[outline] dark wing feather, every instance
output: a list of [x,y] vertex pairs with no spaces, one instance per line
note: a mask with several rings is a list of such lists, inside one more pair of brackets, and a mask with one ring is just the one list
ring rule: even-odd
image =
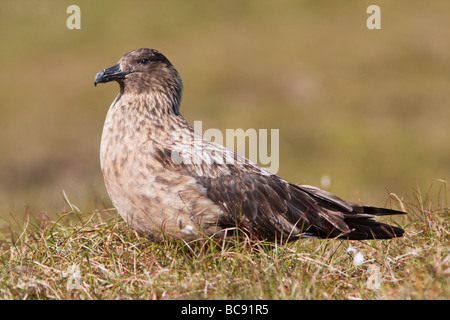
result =
[[227,175],[214,178],[202,176],[196,179],[207,189],[207,196],[221,207],[225,214],[219,222],[223,227],[240,227],[258,237],[268,239],[292,239],[300,237],[304,233],[314,236],[322,235],[327,236],[337,236],[350,231],[338,213],[333,215],[322,209],[314,199],[300,189],[293,188],[290,184],[276,176],[268,176],[255,173],[244,173],[240,175]]
[[199,183],[206,188],[208,197],[222,208],[225,213],[219,222],[224,227],[238,227],[260,238],[273,240],[275,239],[292,240],[299,237],[313,237],[322,238],[337,237],[349,239],[383,239],[403,235],[403,229],[376,222],[370,218],[380,215],[404,213],[395,210],[364,206],[345,201],[330,193],[311,186],[298,186],[287,182],[275,175],[262,175],[258,173],[243,172],[239,175],[227,175],[216,177],[196,177]]
[[352,240],[373,239],[389,239],[395,237],[401,237],[405,233],[403,229],[372,220],[372,218],[379,216],[406,214],[405,212],[391,209],[372,206],[361,205],[343,200],[335,195],[313,186],[297,186],[293,185],[294,188],[298,188],[305,191],[318,201],[319,204],[323,207],[332,210],[342,210],[344,218],[344,220],[351,232],[344,234],[339,237]]
[[372,218],[378,216],[386,215],[407,214],[404,212],[391,209],[371,206],[361,205],[353,203],[343,200],[335,195],[326,191],[320,189],[316,187],[307,185],[291,185],[295,188],[301,189],[309,194],[314,198],[321,202],[325,206],[330,206],[336,209],[340,209],[352,214],[357,214],[359,218],[365,217]]

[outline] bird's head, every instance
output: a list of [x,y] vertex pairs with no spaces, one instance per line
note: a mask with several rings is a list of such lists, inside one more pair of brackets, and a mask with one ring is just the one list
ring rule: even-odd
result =
[[156,93],[169,95],[172,100],[179,102],[181,98],[182,82],[180,77],[177,71],[168,59],[161,53],[155,49],[141,48],[132,51],[124,55],[117,64],[109,68],[100,71],[95,75],[94,84],[116,81],[120,84],[122,90],[126,92],[141,94],[142,93]]

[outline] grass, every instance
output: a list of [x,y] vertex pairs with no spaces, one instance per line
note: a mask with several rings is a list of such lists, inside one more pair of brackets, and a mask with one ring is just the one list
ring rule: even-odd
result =
[[[414,190],[410,199],[403,199],[398,203],[409,212],[408,217],[397,222],[406,229],[405,237],[392,240],[374,241],[302,240],[287,244],[279,244],[238,238],[225,245],[209,239],[196,246],[169,240],[162,243],[155,243],[138,235],[126,226],[113,208],[83,213],[67,199],[67,210],[54,222],[44,216],[37,220],[27,219],[0,233],[0,299],[445,299],[449,298],[448,284],[450,271],[448,253],[449,215],[449,185],[442,180],[437,192]],[[358,266],[353,260],[354,250],[363,254],[364,262]],[[392,194],[391,199],[396,202],[401,199]]]

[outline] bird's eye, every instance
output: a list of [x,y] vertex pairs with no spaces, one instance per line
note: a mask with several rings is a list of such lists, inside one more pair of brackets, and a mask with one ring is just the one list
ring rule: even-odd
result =
[[148,59],[144,58],[140,60],[140,63],[142,64],[146,64],[150,61]]

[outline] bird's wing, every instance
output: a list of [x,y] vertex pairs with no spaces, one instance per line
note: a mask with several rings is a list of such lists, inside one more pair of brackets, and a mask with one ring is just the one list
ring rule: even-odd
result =
[[267,238],[294,239],[302,236],[325,237],[335,237],[351,231],[345,222],[343,212],[350,212],[349,208],[333,204],[328,208],[322,206],[308,193],[274,175],[263,175],[243,171],[240,175],[225,175],[214,178],[204,176],[196,177],[197,181],[206,189],[207,195],[210,199],[221,207],[225,214],[220,223],[231,227],[235,226],[240,227],[260,237]]
[[295,188],[303,190],[316,200],[322,208],[328,208],[331,210],[341,210],[343,214],[344,220],[351,232],[341,236],[342,238],[359,240],[366,239],[389,239],[395,237],[403,236],[404,230],[400,228],[376,221],[371,219],[380,216],[384,216],[406,214],[406,212],[386,208],[363,205],[345,201],[333,194],[315,187],[306,185],[299,186],[291,185]]
[[[212,143],[203,141],[193,147],[180,149],[180,156],[191,159],[190,163],[183,162],[175,165],[169,149],[157,150],[154,158],[182,174],[193,177],[205,190],[207,197],[221,208],[224,214],[219,223],[225,227],[239,227],[261,238],[273,239],[277,238],[287,240],[302,237],[316,237],[320,238],[339,237],[351,239],[391,238],[402,234],[403,230],[380,223],[370,219],[377,216],[404,213],[395,210],[361,205],[345,201],[330,193],[312,186],[292,184],[269,172],[229,149]],[[220,160],[227,158],[234,160],[231,164]]]
[[294,185],[290,184],[295,188],[301,189],[306,192],[312,197],[318,201],[323,207],[330,207],[330,209],[338,210],[342,210],[345,214],[345,218],[373,218],[379,216],[389,215],[406,214],[405,212],[391,209],[372,206],[363,205],[350,202],[346,201],[331,193],[320,189],[316,187],[308,185]]

